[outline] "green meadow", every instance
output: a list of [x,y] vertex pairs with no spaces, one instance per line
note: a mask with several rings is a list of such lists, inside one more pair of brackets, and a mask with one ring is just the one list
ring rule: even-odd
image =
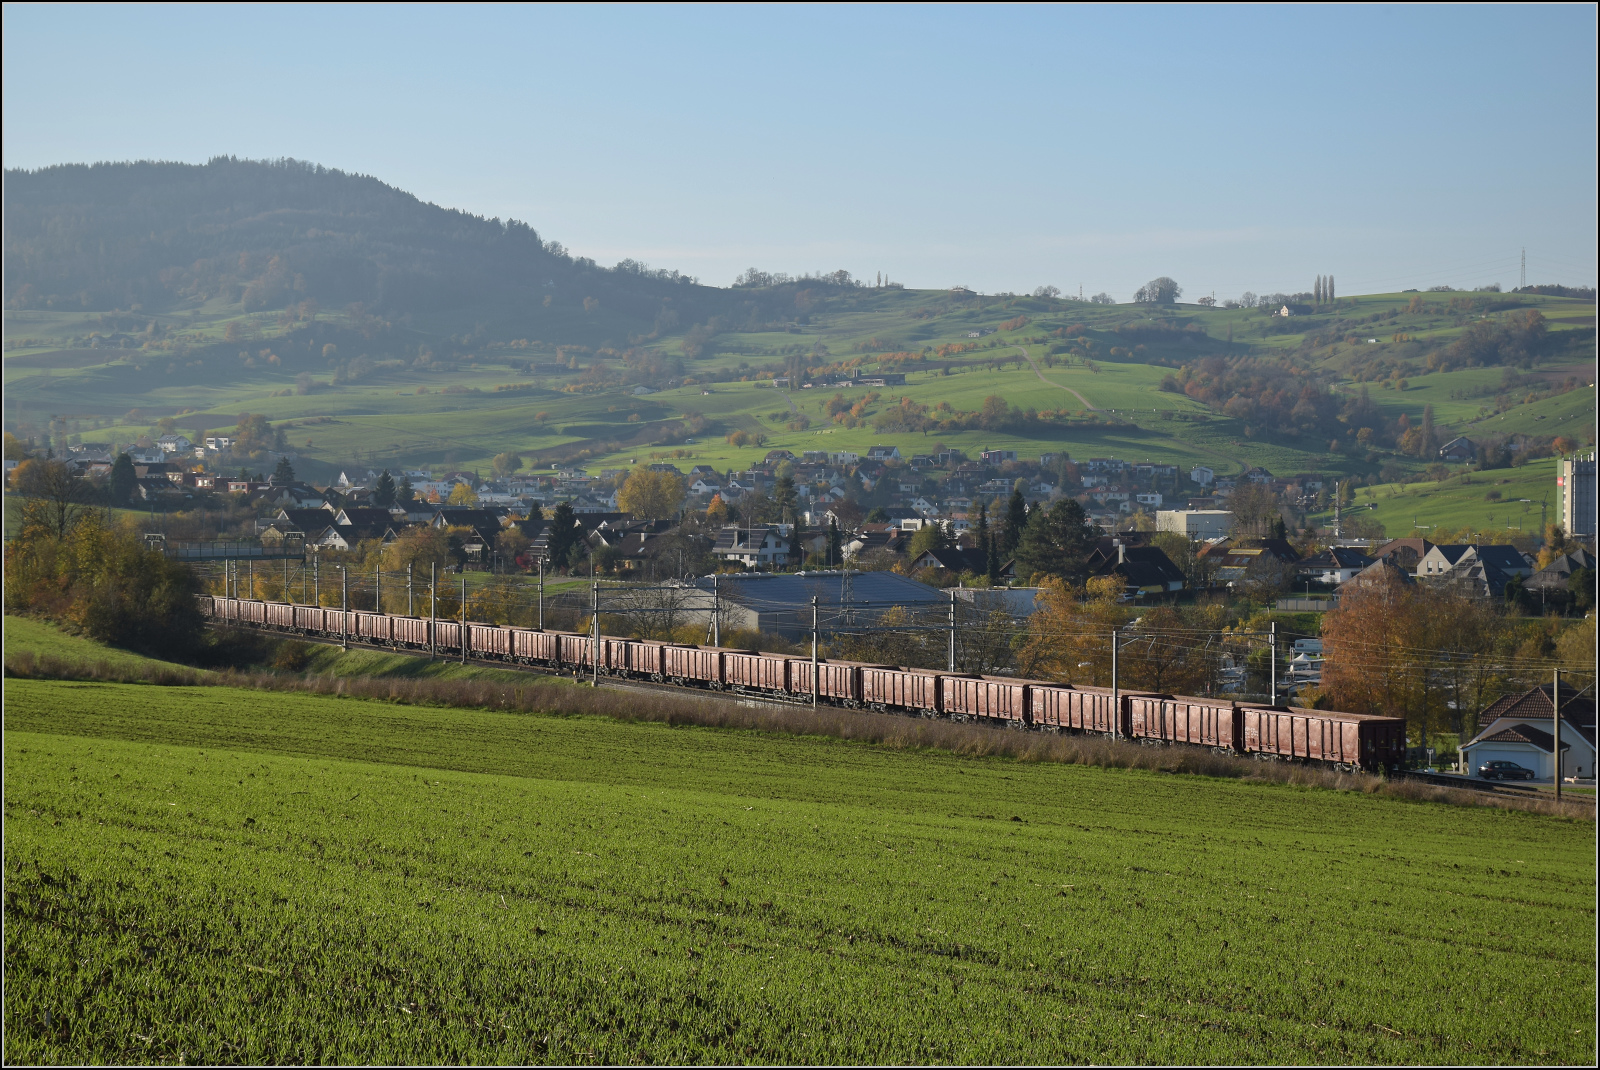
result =
[[8,679],[5,693],[5,1055],[8,1062],[726,1062],[1591,1063],[1594,1055],[1593,828],[1588,822],[1256,782],[900,750],[828,739],[614,721],[609,718],[442,709],[288,693]]
[[[421,339],[482,327],[488,337],[475,352],[433,368],[372,355],[378,366],[357,380],[336,384],[314,367],[310,392],[297,393],[295,372],[263,364],[223,368],[142,351],[81,349],[94,315],[8,310],[4,380],[10,413],[51,413],[107,425],[80,431],[85,439],[128,441],[147,431],[156,414],[177,413],[180,428],[226,431],[245,410],[285,423],[289,443],[317,473],[356,463],[487,469],[494,454],[516,450],[538,467],[573,458],[589,470],[622,466],[676,449],[679,462],[742,468],[774,448],[861,451],[880,442],[914,454],[938,442],[973,454],[984,448],[1018,449],[1025,457],[1049,451],[1214,467],[1231,474],[1258,463],[1278,473],[1370,474],[1386,463],[1419,470],[1419,458],[1330,455],[1321,438],[1260,432],[1158,385],[1172,367],[1217,354],[1293,355],[1302,366],[1330,374],[1347,395],[1364,388],[1354,377],[1373,360],[1411,369],[1402,389],[1394,376],[1364,386],[1386,421],[1407,414],[1415,424],[1430,404],[1440,435],[1537,434],[1592,441],[1594,430],[1593,302],[1519,294],[1544,315],[1553,339],[1573,339],[1510,392],[1511,408],[1493,413],[1506,370],[1496,367],[1427,372],[1424,358],[1481,317],[1447,305],[1485,295],[1428,293],[1418,312],[1410,312],[1411,293],[1341,298],[1337,313],[1319,312],[1288,323],[1251,310],[1101,306],[1009,296],[957,299],[939,291],[866,290],[828,299],[800,322],[758,331],[724,330],[700,355],[686,355],[684,330],[646,343],[669,358],[680,358],[690,385],[637,396],[630,391],[574,392],[575,373],[535,374],[512,367],[523,360],[549,361],[555,353],[510,346],[534,328],[505,309],[416,318],[406,330]],[[868,373],[885,352],[920,352],[924,359],[893,366],[907,373],[906,385],[878,388],[860,428],[834,424],[822,409],[836,391],[861,402],[873,388],[778,391],[756,374],[798,354],[809,364],[862,359]],[[877,432],[870,422],[903,397],[922,405],[975,411],[993,394],[1013,405],[1065,414],[1030,433],[972,430],[933,435]],[[195,352],[242,325],[253,353],[302,328],[214,301],[198,309],[150,315]],[[660,441],[688,412],[704,415],[708,428],[691,443]],[[1527,403],[1529,392],[1573,375],[1581,389]],[[764,446],[734,447],[724,439],[737,430],[762,434]],[[1087,331],[1067,353],[1053,331],[1070,325]],[[1390,317],[1332,338],[1334,322]],[[312,318],[333,327],[347,326],[345,313],[320,312]],[[932,350],[951,343],[977,348],[941,358]],[[811,421],[802,432],[787,427],[797,413]],[[1028,322],[996,332],[1020,316]]]

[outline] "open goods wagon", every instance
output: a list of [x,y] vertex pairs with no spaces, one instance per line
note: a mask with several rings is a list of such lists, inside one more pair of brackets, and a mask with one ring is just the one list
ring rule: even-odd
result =
[[1234,704],[1192,697],[1163,695],[1130,695],[1125,699],[1128,714],[1129,738],[1155,743],[1182,743],[1230,753],[1243,753],[1242,712]]
[[1371,770],[1398,768],[1404,758],[1405,722],[1399,718],[1289,707],[1290,706],[1241,705],[1242,753],[1268,759],[1323,762],[1345,769],[1365,768]]

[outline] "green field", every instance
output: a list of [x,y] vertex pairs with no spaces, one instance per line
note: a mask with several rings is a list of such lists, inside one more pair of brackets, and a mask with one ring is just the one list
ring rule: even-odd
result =
[[[179,428],[226,431],[245,410],[282,422],[307,474],[328,477],[351,464],[486,469],[498,452],[520,451],[536,466],[575,457],[592,472],[642,461],[666,445],[689,452],[679,463],[743,468],[774,448],[862,451],[876,443],[895,444],[908,456],[940,442],[972,454],[986,447],[1016,449],[1026,458],[1048,451],[1190,465],[1204,462],[1229,475],[1256,464],[1278,473],[1372,474],[1385,463],[1418,470],[1423,460],[1382,453],[1374,458],[1328,454],[1326,436],[1264,433],[1158,386],[1170,369],[1214,355],[1288,355],[1303,368],[1329,374],[1346,395],[1362,388],[1356,377],[1372,361],[1409,369],[1404,388],[1377,378],[1364,386],[1386,421],[1407,414],[1415,424],[1431,404],[1439,436],[1500,434],[1565,435],[1586,444],[1594,437],[1593,302],[1520,294],[1516,299],[1544,314],[1552,338],[1573,340],[1532,370],[1533,379],[1507,390],[1510,408],[1494,413],[1506,368],[1484,367],[1428,372],[1425,359],[1482,316],[1445,308],[1451,300],[1484,300],[1485,294],[1423,294],[1424,308],[1409,313],[1410,293],[1341,298],[1338,309],[1284,322],[1251,310],[1206,310],[1192,304],[1164,310],[1009,297],[955,299],[939,291],[864,290],[831,297],[800,322],[718,333],[700,356],[685,355],[686,327],[648,343],[648,349],[680,361],[689,384],[637,397],[624,387],[575,394],[576,373],[531,374],[512,364],[553,359],[555,342],[503,309],[416,318],[396,338],[436,340],[480,323],[489,337],[473,352],[434,366],[411,363],[373,343],[373,368],[357,380],[335,384],[323,364],[213,363],[181,359],[217,344],[230,324],[246,327],[251,353],[292,346],[299,331],[350,329],[344,313],[319,313],[313,322],[284,326],[271,314],[248,315],[221,303],[145,316],[166,325],[177,349],[149,351],[81,349],[99,314],[8,310],[4,369],[9,421],[56,413],[86,441],[129,441],[149,431],[156,414],[177,414]],[[906,385],[880,388],[861,428],[837,426],[821,410],[832,389],[777,391],[756,375],[799,353],[809,365],[860,359],[869,372],[883,352],[918,352],[924,359],[894,366],[908,375]],[[877,432],[869,422],[904,396],[920,404],[976,411],[991,394],[1020,407],[1065,412],[1067,417],[1026,434],[973,430],[929,434]],[[660,442],[690,412],[704,414],[710,425],[692,444]],[[1080,326],[1088,333],[1050,369],[1043,363],[1059,329]],[[1518,400],[1572,376],[1585,386],[1528,404]],[[765,435],[765,445],[735,448],[724,437],[739,429]],[[1336,325],[1391,315],[1381,321],[1335,338]],[[540,352],[510,345],[518,337],[546,337]],[[979,347],[941,359],[933,350],[949,343]],[[309,367],[314,388],[297,394],[296,374]],[[796,410],[812,421],[804,432],[785,427]],[[1021,327],[968,339],[1023,315]],[[854,402],[869,392],[856,387],[843,392]],[[731,372],[734,381],[706,382]]]
[[820,738],[406,706],[285,693],[9,680],[6,689],[6,1058],[8,1062],[1400,1062],[1591,1063],[1595,1054],[1592,823],[1263,783],[902,751]]
[[[1382,522],[1389,537],[1402,537],[1419,525],[1426,530],[1441,526],[1457,530],[1470,524],[1477,531],[1508,536],[1540,536],[1541,502],[1548,503],[1548,522],[1559,522],[1561,505],[1555,481],[1559,460],[1546,457],[1515,468],[1457,474],[1441,482],[1426,481],[1408,484],[1380,484],[1359,489],[1356,496],[1356,506],[1375,505],[1370,511],[1356,513]],[[1499,493],[1499,499],[1489,500],[1490,493]],[[1331,512],[1322,518],[1331,524]]]

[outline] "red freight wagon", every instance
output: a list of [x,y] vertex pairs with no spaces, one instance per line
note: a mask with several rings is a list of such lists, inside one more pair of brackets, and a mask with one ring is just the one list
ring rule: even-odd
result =
[[601,668],[615,672],[624,672],[629,668],[628,653],[629,640],[602,636],[602,653]]
[[461,624],[455,621],[443,620],[436,620],[434,625],[435,633],[435,646],[441,649],[451,649],[459,651],[461,639]]
[[939,674],[890,666],[864,666],[861,671],[861,700],[878,708],[932,712],[938,709]]
[[720,652],[714,648],[701,648],[693,646],[668,646],[663,648],[663,675],[676,680],[697,682],[709,684],[721,682],[720,669]]
[[1025,721],[1027,712],[1027,684],[1010,679],[990,677],[944,676],[943,711],[949,714],[990,718],[1019,722]]
[[240,619],[255,624],[264,624],[266,609],[264,602],[257,600],[240,600]]
[[[816,664],[815,689],[818,700],[851,703],[859,700],[860,663],[840,661],[830,661],[819,659]],[[809,658],[792,658],[789,673],[789,690],[791,694],[808,698],[813,692],[813,665]]]
[[1115,724],[1112,692],[1108,689],[1049,684],[1033,684],[1032,689],[1032,714],[1036,725],[1052,726],[1073,731],[1110,734]]
[[523,629],[512,629],[513,653],[519,660],[530,661],[553,662],[556,657],[558,641],[558,633]]
[[202,616],[211,617],[215,615],[215,597],[207,595],[198,595],[196,598],[197,608]]
[[631,674],[649,677],[661,677],[664,644],[659,642],[634,640],[627,643],[628,670]]
[[266,622],[273,627],[279,628],[292,629],[293,625],[293,606],[285,603],[266,603]]
[[320,606],[295,606],[294,611],[294,627],[301,632],[319,632],[323,630],[324,624],[324,612]]
[[1363,767],[1374,770],[1391,767],[1399,763],[1404,750],[1404,723],[1402,719],[1282,706],[1246,705],[1241,710],[1243,725],[1243,749],[1247,753],[1284,759],[1320,761],[1350,767]]
[[357,635],[368,640],[380,642],[388,642],[390,637],[390,622],[391,618],[386,615],[376,613],[356,612],[356,619]]
[[560,661],[568,667],[590,667],[591,663],[590,649],[592,642],[590,636],[571,633],[560,633],[558,637]]
[[724,680],[728,686],[739,690],[784,691],[787,683],[786,659],[780,656],[750,651],[723,650],[723,666]]
[[513,651],[513,637],[510,630],[487,624],[468,623],[469,647],[472,654],[480,656],[509,658]]
[[326,634],[340,637],[348,635],[353,636],[360,635],[356,630],[356,615],[353,611],[335,610],[324,610],[324,630]]
[[391,632],[393,641],[413,648],[425,648],[428,644],[428,621],[422,618],[412,617],[392,617],[391,622]]
[[1223,704],[1204,699],[1180,696],[1134,695],[1126,698],[1130,738],[1171,743],[1183,743],[1237,752],[1242,746],[1242,720],[1231,703]]

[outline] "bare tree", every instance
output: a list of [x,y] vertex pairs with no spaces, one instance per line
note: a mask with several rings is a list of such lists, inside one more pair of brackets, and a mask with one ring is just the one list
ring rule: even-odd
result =
[[94,486],[74,473],[65,463],[55,460],[31,459],[20,464],[13,478],[15,488],[20,495],[32,499],[31,518],[46,527],[58,538],[64,538],[90,508],[96,495]]

